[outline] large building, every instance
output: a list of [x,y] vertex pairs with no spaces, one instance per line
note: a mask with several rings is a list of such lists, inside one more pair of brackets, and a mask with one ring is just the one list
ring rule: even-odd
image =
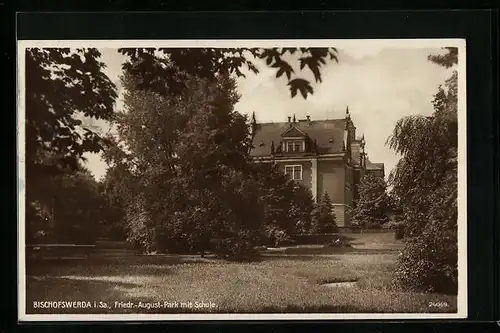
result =
[[275,123],[257,123],[254,118],[253,148],[251,154],[253,161],[263,163],[276,163],[282,171],[311,190],[315,200],[327,192],[333,202],[338,226],[348,228],[350,224],[349,207],[352,207],[358,195],[356,186],[364,174],[372,173],[384,178],[384,163],[370,163],[365,151],[365,140],[363,135],[360,139],[356,135],[356,128],[351,118],[347,107],[344,119],[318,120],[313,120],[308,115],[306,119],[295,120],[295,116],[289,117],[287,122]]

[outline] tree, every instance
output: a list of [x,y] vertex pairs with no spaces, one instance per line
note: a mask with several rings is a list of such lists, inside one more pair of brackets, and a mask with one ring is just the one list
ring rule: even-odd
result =
[[[83,117],[108,120],[113,118],[113,105],[116,97],[115,86],[103,72],[105,65],[98,61],[100,54],[96,49],[41,48],[31,48],[26,50],[25,57],[26,137],[25,171],[26,175],[26,218],[29,239],[34,241],[39,236],[47,240],[49,234],[57,231],[64,233],[60,236],[65,239],[70,236],[60,228],[83,228],[80,236],[84,237],[83,232],[88,229],[80,218],[79,208],[70,200],[83,199],[82,206],[96,194],[89,187],[95,186],[90,179],[83,179],[89,175],[82,175],[80,162],[85,152],[97,152],[102,150],[105,142],[99,135],[84,125],[82,121]],[[51,218],[53,212],[57,214],[57,222],[62,227],[51,226],[56,221]],[[63,202],[47,202],[48,198],[57,198]],[[71,177],[71,171],[78,172]]]
[[444,47],[446,48],[442,48],[446,51],[444,54],[432,54],[428,56],[429,61],[446,68],[450,68],[454,66],[454,65],[458,63],[458,48],[454,47]]
[[103,213],[100,227],[102,236],[109,239],[122,241],[127,239],[126,213],[127,203],[131,201],[129,197],[130,193],[129,190],[130,186],[124,182],[130,181],[130,175],[128,170],[116,165],[108,168],[104,177],[100,184],[100,188],[101,194],[106,202],[106,209]]
[[[399,259],[396,275],[402,286],[410,289],[456,293],[457,289],[457,156],[458,149],[457,86],[458,72],[454,71],[443,87],[440,85],[433,101],[435,111],[431,117],[413,116],[401,119],[397,124],[392,135],[388,140],[389,146],[402,156],[390,177],[393,187],[393,193],[400,205],[405,226],[405,246]],[[448,48],[448,53],[437,57],[431,55],[430,60],[446,67],[457,62],[456,50]]]
[[309,233],[312,227],[312,222],[311,218],[314,207],[314,201],[311,190],[299,183],[295,183],[293,189],[291,200],[291,206],[289,210],[289,217],[292,223],[295,227],[294,229],[294,233]]
[[325,192],[316,205],[312,213],[312,233],[331,233],[337,231],[336,218],[335,214],[333,212],[333,206],[330,198],[327,192]]
[[264,232],[263,239],[266,244],[277,246],[288,244],[293,242],[293,235],[297,233],[309,231],[311,223],[311,212],[313,208],[313,200],[311,191],[302,185],[292,180],[280,170],[278,164],[268,163],[252,163],[250,166],[253,173],[254,181],[258,184],[261,202],[263,207],[263,222]]
[[33,243],[42,243],[47,242],[87,244],[94,242],[99,235],[99,222],[106,208],[106,203],[99,190],[98,184],[88,170],[79,165],[77,171],[71,170],[47,177],[44,183],[45,197],[29,202],[30,207],[28,217],[34,220],[27,227],[27,241]]
[[359,198],[355,206],[352,210],[352,225],[361,228],[379,228],[384,223],[388,222],[388,215],[390,207],[389,197],[387,193],[387,185],[385,181],[382,177],[378,177],[372,174],[366,174],[361,180],[358,186]]
[[114,144],[115,150],[107,156],[113,166],[126,170],[125,177],[134,180],[125,182],[120,191],[128,191],[133,194],[127,197],[129,210],[126,214],[130,239],[148,250],[179,252],[201,252],[210,251],[232,256],[250,251],[258,240],[261,222],[259,192],[250,176],[248,153],[251,142],[248,119],[235,111],[233,107],[239,97],[235,93],[235,81],[227,77],[219,76],[214,82],[192,76],[186,83],[187,89],[179,95],[161,95],[153,91],[137,89],[135,78],[126,75],[123,80],[126,91],[125,98],[126,112],[119,112],[116,119],[120,143]]
[[250,72],[259,73],[258,69],[254,62],[257,59],[265,60],[266,65],[276,69],[276,78],[286,76],[291,95],[293,98],[299,91],[304,98],[313,93],[313,88],[308,80],[299,77],[291,64],[298,63],[301,72],[306,66],[313,75],[316,82],[322,82],[321,67],[329,60],[337,61],[337,50],[333,48],[123,48],[118,51],[127,56],[131,59],[123,65],[124,69],[138,79],[138,88],[143,89],[148,89],[159,93],[163,95],[172,94],[176,95],[186,88],[185,82],[187,77],[194,76],[212,81],[219,75],[225,76],[233,74],[237,76],[245,76],[241,70],[244,65]]
[[40,48],[31,48],[26,50],[26,165],[28,174],[39,171],[38,175],[44,176],[46,171],[41,160],[48,154],[55,155],[59,157],[57,162],[75,167],[78,161],[85,152],[97,152],[103,149],[103,141],[99,135],[83,125],[81,116],[97,119],[111,120],[113,116],[113,107],[116,96],[115,86],[103,71],[106,65],[98,61],[100,54],[97,49]]

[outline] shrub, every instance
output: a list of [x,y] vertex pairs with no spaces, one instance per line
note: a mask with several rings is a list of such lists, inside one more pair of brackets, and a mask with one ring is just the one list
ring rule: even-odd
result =
[[434,292],[440,292],[454,294],[457,292],[457,245],[456,230],[451,230],[445,225],[437,221],[429,222],[421,235],[407,240],[404,248],[398,260],[398,264],[396,274],[397,279],[401,286],[407,289],[419,291]]
[[223,238],[216,238],[211,241],[213,252],[218,255],[222,257],[234,259],[240,259],[258,256],[259,253],[257,249],[255,249],[255,235],[249,232],[245,231],[241,231],[231,236]]
[[282,246],[291,245],[295,243],[294,241],[288,233],[284,230],[278,227],[272,225],[268,225],[265,229],[265,237],[269,245],[276,247]]

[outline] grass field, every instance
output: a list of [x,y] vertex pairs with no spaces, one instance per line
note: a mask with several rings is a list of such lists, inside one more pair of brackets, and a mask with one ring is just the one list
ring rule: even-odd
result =
[[[77,263],[56,263],[50,266],[44,265],[30,266],[27,273],[27,313],[138,313],[143,312],[166,313],[189,312],[202,313],[206,312],[233,313],[325,312],[332,313],[375,313],[456,312],[456,296],[402,292],[392,284],[392,272],[398,254],[387,252],[386,246],[380,246],[387,253],[382,253],[375,246],[381,235],[372,236],[353,236],[353,250],[335,254],[333,248],[321,253],[319,248],[296,247],[267,252],[260,261],[243,263],[229,262],[213,258],[201,258],[197,256],[147,256],[95,259]],[[105,302],[110,308],[66,309],[50,310],[33,308],[33,301],[88,301]],[[124,309],[114,307],[115,301],[128,302],[186,302],[190,306],[182,308],[144,309]],[[358,281],[354,287],[327,287],[324,282]],[[429,302],[447,304],[441,307],[429,307]],[[195,307],[203,303],[212,303],[213,308]]]

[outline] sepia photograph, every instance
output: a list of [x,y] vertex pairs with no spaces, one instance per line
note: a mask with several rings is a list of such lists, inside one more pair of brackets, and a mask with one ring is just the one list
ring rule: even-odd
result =
[[18,41],[18,70],[18,312],[20,321],[171,320],[278,320],[467,318],[466,114],[465,39],[345,40],[142,40]]

